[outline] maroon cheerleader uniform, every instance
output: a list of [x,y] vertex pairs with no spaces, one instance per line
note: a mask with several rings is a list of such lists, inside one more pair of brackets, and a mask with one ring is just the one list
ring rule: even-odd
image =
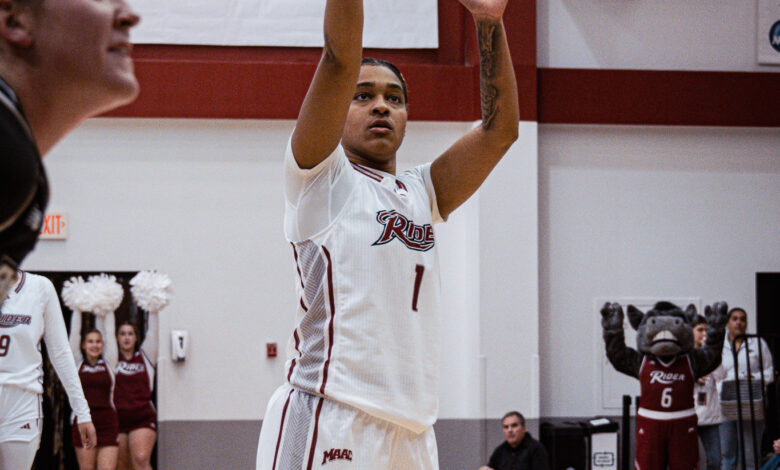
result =
[[698,465],[697,417],[695,413],[693,394],[695,380],[689,356],[685,354],[677,356],[668,364],[663,363],[658,357],[645,356],[639,372],[641,387],[640,407],[637,414],[636,458],[634,467],[638,470],[665,470],[668,464],[669,470],[695,470]]
[[114,398],[119,421],[119,433],[125,433],[142,428],[148,428],[156,431],[156,413],[151,400],[152,395],[154,367],[141,351],[136,351],[130,360],[125,360],[120,352],[116,370],[116,382]]
[[[114,374],[101,357],[94,365],[89,364],[86,360],[82,360],[78,368],[78,373],[87,402],[89,406],[93,424],[97,433],[97,447],[112,446],[118,446],[118,419],[112,398],[114,386]],[[72,419],[72,442],[75,448],[83,447],[77,425],[77,420],[75,415]]]

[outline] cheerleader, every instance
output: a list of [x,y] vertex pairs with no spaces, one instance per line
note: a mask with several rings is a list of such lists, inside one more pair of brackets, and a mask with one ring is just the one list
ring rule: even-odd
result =
[[118,347],[118,361],[116,367],[116,381],[114,397],[119,420],[119,470],[152,470],[150,460],[157,436],[156,411],[151,400],[158,354],[158,322],[157,313],[167,305],[170,292],[170,279],[165,275],[154,272],[145,271],[138,274],[130,281],[132,294],[137,304],[149,313],[147,320],[147,329],[143,343],[139,346],[139,332],[136,325],[128,321],[122,322],[118,328],[116,336],[116,343]]
[[[105,348],[103,337],[114,337],[115,323],[113,312],[120,304],[123,296],[123,290],[113,276],[100,275],[91,277],[89,282],[85,283],[79,278],[75,278],[65,283],[62,294],[66,304],[73,312],[71,319],[70,338],[71,348],[75,357],[80,381],[86,397],[97,433],[97,446],[89,449],[82,448],[77,428],[78,421],[76,416],[72,416],[72,440],[80,470],[115,470],[117,465],[118,447],[118,420],[113,398],[115,378],[113,358],[116,358],[116,348]],[[95,327],[81,334],[82,320],[81,310],[95,312]]]

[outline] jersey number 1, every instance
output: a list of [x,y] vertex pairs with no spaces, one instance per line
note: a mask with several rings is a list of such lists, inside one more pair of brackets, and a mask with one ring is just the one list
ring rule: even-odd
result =
[[424,266],[418,264],[415,268],[416,275],[415,279],[413,295],[412,304],[412,310],[417,312],[417,305],[420,287],[424,271]]

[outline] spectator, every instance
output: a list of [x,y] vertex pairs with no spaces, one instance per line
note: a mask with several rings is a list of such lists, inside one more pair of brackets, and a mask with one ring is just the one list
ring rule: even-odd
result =
[[762,470],[780,470],[780,439],[778,439],[773,442],[773,446],[771,455],[766,463],[762,466]]
[[[726,339],[723,350],[722,363],[724,380],[735,380],[734,347],[737,352],[739,379],[744,381],[748,376],[748,372],[752,379],[760,379],[762,374],[760,367],[759,353],[762,357],[764,366],[763,376],[766,383],[772,383],[774,375],[771,353],[766,343],[759,338],[735,339],[746,332],[747,324],[747,316],[744,309],[736,307],[729,310]],[[719,427],[723,460],[722,465],[722,470],[735,470],[738,457],[738,446],[737,421],[724,421]],[[753,435],[748,416],[744,434],[746,470],[754,470],[754,443],[760,444],[764,426],[764,419],[756,420],[755,424],[756,434]],[[740,386],[745,387],[746,383],[742,382]],[[748,371],[748,358],[750,366],[750,371]]]
[[543,446],[528,433],[523,415],[516,411],[511,411],[502,418],[502,429],[506,441],[497,447],[491,456],[488,465],[480,468],[480,470],[549,470],[549,459]]
[[[719,430],[719,425],[723,421],[717,389],[717,381],[722,380],[724,374],[722,365],[720,365],[710,374],[698,379],[694,386],[694,393],[695,407],[698,420],[698,434],[705,452],[706,460],[706,470],[719,470],[721,466],[721,450]],[[696,321],[693,331],[695,348],[703,347],[706,337],[707,322],[703,315],[697,315]]]

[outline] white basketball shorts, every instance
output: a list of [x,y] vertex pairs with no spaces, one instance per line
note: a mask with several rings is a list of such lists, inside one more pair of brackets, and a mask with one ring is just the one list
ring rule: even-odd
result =
[[315,469],[334,470],[438,470],[437,448],[433,429],[429,428],[419,435],[405,428],[369,415],[364,412],[338,402],[299,391],[286,384],[276,390],[270,400],[264,417],[258,445],[256,470],[311,470]]
[[40,438],[42,417],[41,397],[39,394],[8,385],[0,385],[0,442],[28,442]]

